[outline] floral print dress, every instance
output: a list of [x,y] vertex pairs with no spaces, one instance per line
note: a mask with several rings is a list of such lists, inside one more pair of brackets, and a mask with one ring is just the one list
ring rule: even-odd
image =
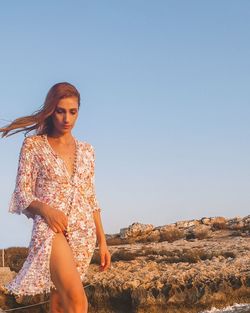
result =
[[64,160],[58,156],[50,144],[45,133],[41,135],[33,135],[25,138],[23,142],[19,157],[16,185],[10,201],[9,212],[19,214],[23,213],[29,218],[33,218],[33,226],[28,255],[22,267],[13,280],[3,286],[4,291],[18,296],[27,295],[32,295],[51,292],[51,288],[56,288],[51,279],[49,266],[52,243],[53,238],[56,233],[52,230],[40,215],[36,215],[28,211],[27,208],[32,201],[37,200],[62,211],[68,216],[68,227],[65,236],[73,252],[74,259],[81,279],[83,282],[96,245],[96,229],[93,216],[94,211],[102,212],[95,195],[94,172],[95,154],[93,146],[86,142],[78,140],[74,137],[76,147],[75,154],[74,173],[70,176]]

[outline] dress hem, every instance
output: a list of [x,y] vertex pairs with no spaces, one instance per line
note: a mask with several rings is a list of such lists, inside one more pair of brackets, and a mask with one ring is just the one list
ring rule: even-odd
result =
[[[55,286],[51,286],[49,289],[47,288],[42,291],[38,293],[27,293],[29,292],[21,293],[17,293],[3,286],[0,286],[0,292],[1,290],[4,294],[4,295],[8,296],[12,295],[16,297],[30,296],[34,296],[43,295],[45,296],[51,293],[52,289],[57,290]],[[82,284],[86,283],[87,282],[81,279]]]

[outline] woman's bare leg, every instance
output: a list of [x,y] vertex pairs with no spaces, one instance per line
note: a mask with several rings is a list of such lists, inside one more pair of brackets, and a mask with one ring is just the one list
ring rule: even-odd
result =
[[51,252],[50,265],[51,278],[56,288],[58,293],[57,298],[61,300],[63,311],[63,313],[87,313],[88,307],[88,303],[86,295],[81,281],[80,276],[77,270],[72,251],[63,233],[56,233],[53,239]]
[[52,290],[50,294],[50,300],[49,313],[64,313],[63,307],[62,304],[59,293],[57,290],[53,289]]

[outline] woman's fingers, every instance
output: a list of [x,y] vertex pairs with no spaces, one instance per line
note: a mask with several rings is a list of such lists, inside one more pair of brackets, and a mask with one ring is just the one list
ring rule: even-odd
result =
[[110,268],[111,261],[111,257],[109,252],[108,251],[105,255],[105,263],[104,270],[106,270],[109,266]]
[[61,223],[56,222],[58,221],[51,221],[48,223],[50,227],[53,231],[57,233],[59,232],[63,232],[65,228],[63,224]]
[[51,208],[51,209],[45,218],[46,221],[50,227],[55,232],[62,232],[67,228],[68,224],[68,216],[64,214],[64,212],[55,208]]
[[61,227],[62,231],[66,229],[68,225],[68,217],[62,212],[60,212],[60,215],[58,220],[61,221]]
[[101,252],[101,270],[103,271],[110,267],[111,263],[111,256],[109,251],[108,250],[107,248],[102,254]]
[[54,232],[62,232],[66,230],[68,223],[68,217],[62,212],[57,210],[56,214],[51,215],[49,219],[48,217],[48,223],[50,227],[51,227]]

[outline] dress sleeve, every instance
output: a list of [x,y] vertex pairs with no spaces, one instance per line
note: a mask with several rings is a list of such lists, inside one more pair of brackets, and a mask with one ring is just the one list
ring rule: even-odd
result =
[[93,146],[91,144],[91,155],[90,168],[90,172],[88,186],[89,186],[88,191],[88,197],[87,195],[88,201],[92,209],[92,212],[97,211],[101,212],[102,209],[101,209],[97,200],[95,186],[95,151]]
[[34,218],[35,215],[27,210],[27,208],[33,200],[39,200],[34,194],[36,178],[37,174],[37,163],[34,156],[34,148],[32,144],[32,140],[28,137],[24,139],[20,152],[19,157],[18,167],[14,192],[12,193],[8,212],[18,214],[24,213],[28,218]]

